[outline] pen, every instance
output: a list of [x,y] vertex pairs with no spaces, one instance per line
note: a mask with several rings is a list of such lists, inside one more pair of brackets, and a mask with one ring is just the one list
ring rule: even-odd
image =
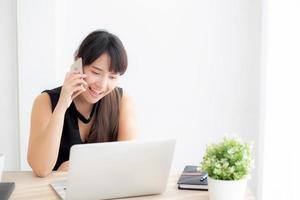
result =
[[207,178],[208,174],[206,174],[208,173],[204,174],[202,178],[201,177],[200,181],[203,181]]

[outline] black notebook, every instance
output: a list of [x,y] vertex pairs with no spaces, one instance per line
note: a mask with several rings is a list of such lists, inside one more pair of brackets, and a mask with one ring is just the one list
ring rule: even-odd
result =
[[3,200],[8,200],[13,191],[15,187],[15,183],[13,182],[0,182],[0,199]]
[[198,166],[194,166],[188,165],[184,168],[184,170],[179,179],[177,183],[178,185],[178,189],[183,189],[202,190],[208,190],[207,175],[207,173],[202,171],[198,170]]

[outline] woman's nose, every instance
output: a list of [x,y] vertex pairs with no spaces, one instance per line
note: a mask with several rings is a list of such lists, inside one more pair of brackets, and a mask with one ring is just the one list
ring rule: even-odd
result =
[[97,82],[97,86],[102,92],[105,91],[106,91],[108,84],[108,78],[107,77],[103,77],[98,81]]

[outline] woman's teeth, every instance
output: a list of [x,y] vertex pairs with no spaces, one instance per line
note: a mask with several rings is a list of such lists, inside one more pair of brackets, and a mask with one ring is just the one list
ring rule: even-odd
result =
[[89,90],[92,96],[97,96],[101,93],[95,90],[90,87],[89,86]]

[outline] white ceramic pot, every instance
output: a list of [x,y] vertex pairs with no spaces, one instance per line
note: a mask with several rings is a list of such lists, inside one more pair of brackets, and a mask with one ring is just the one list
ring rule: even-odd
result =
[[244,200],[245,198],[245,194],[247,183],[247,179],[237,180],[218,180],[208,177],[209,196],[209,200]]
[[4,168],[4,163],[5,155],[1,153],[0,154],[0,181],[1,183],[2,172]]

